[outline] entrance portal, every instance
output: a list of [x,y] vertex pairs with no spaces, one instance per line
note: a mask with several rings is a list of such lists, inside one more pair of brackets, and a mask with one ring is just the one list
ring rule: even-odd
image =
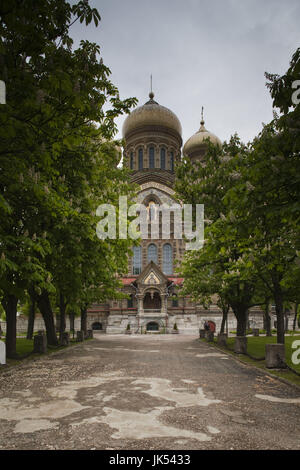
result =
[[102,330],[102,323],[98,322],[94,322],[92,325],[92,329],[95,330]]
[[147,325],[147,331],[159,331],[159,326],[157,322],[149,322]]
[[161,309],[161,300],[160,296],[158,292],[155,292],[151,294],[148,291],[145,296],[143,302],[143,309],[146,311],[160,311]]

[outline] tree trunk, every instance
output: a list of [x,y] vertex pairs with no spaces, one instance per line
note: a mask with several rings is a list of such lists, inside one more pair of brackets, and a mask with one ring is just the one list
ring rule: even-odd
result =
[[6,358],[16,358],[18,357],[16,349],[17,317],[17,307],[18,299],[12,294],[10,295],[4,295],[2,300],[2,304],[6,314]]
[[81,308],[81,330],[84,331],[85,336],[87,333],[87,308],[86,306]]
[[248,317],[248,310],[246,307],[245,309],[239,308],[240,309],[233,308],[234,313],[237,320],[237,336],[246,336],[247,325]]
[[60,325],[59,334],[60,342],[62,342],[63,333],[65,332],[66,326],[66,320],[65,316],[66,308],[66,303],[65,303],[63,294],[60,293],[60,306],[59,304],[60,312]]
[[37,301],[38,306],[43,318],[45,324],[47,337],[47,341],[49,345],[57,346],[58,342],[55,329],[54,318],[52,310],[48,292],[45,290],[43,290],[42,294],[38,296]]
[[71,313],[69,313],[70,328],[71,329],[69,330],[73,332],[73,336],[74,338],[75,324],[75,315],[72,311]]
[[247,332],[250,328],[249,319],[249,309],[247,309],[246,312],[246,334]]
[[222,311],[223,314],[222,319],[220,332],[221,334],[225,332],[226,320],[227,322],[229,308],[223,308]]
[[266,336],[270,337],[271,335],[272,337],[271,326],[271,318],[269,314],[269,308],[270,304],[268,303],[266,303],[264,311],[264,316],[266,332]]
[[277,343],[284,344],[285,342],[285,321],[283,307],[283,299],[280,286],[278,283],[275,287],[274,297],[276,314],[277,322]]
[[27,339],[31,340],[33,337],[34,328],[35,314],[35,306],[36,302],[35,297],[31,292],[30,295],[30,306],[28,322],[27,333]]
[[296,301],[295,306],[294,313],[293,328],[294,332],[296,330],[297,314],[298,308],[298,304]]

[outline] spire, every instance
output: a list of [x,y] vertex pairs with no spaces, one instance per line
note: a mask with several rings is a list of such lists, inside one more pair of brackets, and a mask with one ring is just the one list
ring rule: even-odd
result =
[[204,125],[204,117],[203,116],[204,108],[202,105],[201,114],[201,120],[200,124],[203,125]]
[[154,97],[154,94],[152,88],[152,73],[150,76],[150,91],[149,96],[152,101]]
[[205,123],[204,118],[204,107],[202,106],[201,112],[201,116],[200,127],[199,131],[204,131],[206,130],[204,126]]

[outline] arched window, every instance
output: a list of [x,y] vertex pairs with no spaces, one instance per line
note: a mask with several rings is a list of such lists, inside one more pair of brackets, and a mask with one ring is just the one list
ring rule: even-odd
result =
[[165,169],[165,163],[166,163],[165,159],[165,155],[166,153],[164,148],[161,148],[160,155],[160,160],[161,166],[160,164],[161,169]]
[[149,168],[151,169],[155,168],[154,151],[154,147],[150,147],[149,150]]
[[157,246],[153,243],[148,246],[148,262],[152,261],[157,264],[158,260],[157,251]]
[[139,170],[142,170],[143,168],[143,149],[139,149],[138,154],[138,166]]
[[173,274],[173,253],[172,246],[168,243],[163,246],[163,273],[168,275]]
[[136,246],[134,247],[133,248],[133,274],[136,275],[140,274],[141,273],[142,263],[141,248],[140,246]]
[[132,151],[130,154],[130,169],[133,169],[134,167],[134,156]]
[[170,157],[170,169],[173,173],[174,171],[174,154],[175,153],[171,152]]

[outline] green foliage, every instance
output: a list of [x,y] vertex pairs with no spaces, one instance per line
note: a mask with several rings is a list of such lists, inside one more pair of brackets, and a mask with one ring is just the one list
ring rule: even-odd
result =
[[134,195],[134,188],[128,184],[127,169],[117,168],[120,160],[119,143],[113,141],[116,131],[115,118],[128,111],[137,101],[133,98],[121,100],[118,90],[110,80],[110,69],[104,65],[98,44],[82,41],[76,50],[68,30],[78,20],[88,25],[92,21],[97,25],[100,19],[99,13],[84,0],[72,6],[68,1],[47,0],[43,2],[4,0],[0,8],[0,78],[6,82],[7,104],[0,106],[0,157],[1,163],[0,188],[0,288],[3,298],[11,295],[23,300],[27,291],[32,288],[37,296],[46,291],[54,299],[53,308],[61,298],[65,306],[70,305],[72,309],[118,295],[117,275],[126,271],[129,240],[99,240],[96,235],[96,208],[103,202],[116,205],[120,194]]
[[197,204],[204,203],[205,213],[205,240],[204,247],[198,251],[187,252],[181,268],[185,279],[182,294],[191,295],[195,300],[200,301],[206,309],[214,299],[226,314],[230,304],[243,330],[246,326],[247,309],[257,302],[255,288],[260,282],[255,273],[249,274],[243,261],[244,254],[248,244],[248,230],[247,223],[237,223],[235,214],[232,206],[227,203],[226,196],[231,188],[240,183],[241,177],[240,169],[248,157],[250,149],[241,142],[235,134],[228,143],[224,144],[222,149],[209,145],[205,158],[205,165],[200,163],[192,164],[188,161],[184,161],[178,168],[178,181],[176,188],[179,200],[183,198],[183,202]]
[[182,268],[185,279],[183,293],[191,295],[206,307],[214,300],[230,305],[237,317],[245,317],[246,310],[253,305],[264,304],[272,299],[275,301],[278,324],[278,340],[284,341],[284,302],[299,302],[300,268],[300,238],[299,233],[300,211],[299,197],[300,191],[300,106],[291,103],[292,82],[299,78],[300,58],[300,49],[298,49],[292,59],[289,70],[283,77],[267,74],[269,85],[274,103],[285,114],[279,118],[275,113],[273,121],[265,126],[257,138],[245,147],[235,134],[221,149],[209,144],[204,163],[193,164],[184,160],[177,170],[178,181],[176,187],[178,198],[192,204],[203,203],[205,208],[205,243],[203,249],[196,252],[187,252]]

